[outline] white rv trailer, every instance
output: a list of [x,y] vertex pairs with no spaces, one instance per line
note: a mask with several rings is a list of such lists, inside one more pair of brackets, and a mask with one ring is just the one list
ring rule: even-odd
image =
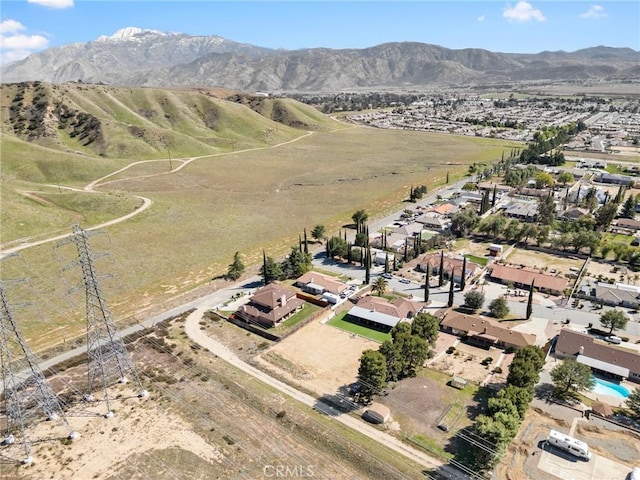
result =
[[547,444],[551,445],[570,453],[575,456],[589,461],[591,457],[591,453],[589,450],[588,444],[582,441],[557,431],[551,430],[547,439]]

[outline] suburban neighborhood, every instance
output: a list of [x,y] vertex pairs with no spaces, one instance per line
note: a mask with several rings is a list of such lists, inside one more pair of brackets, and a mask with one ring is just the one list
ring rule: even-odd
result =
[[[548,474],[579,480],[601,478],[596,473],[608,469],[608,478],[626,478],[640,454],[640,288],[635,270],[640,263],[635,216],[638,205],[636,178],[613,177],[600,171],[607,163],[572,162],[554,167],[519,164],[515,153],[490,170],[477,168],[468,177],[415,199],[412,187],[404,210],[373,222],[363,210],[353,214],[354,223],[331,235],[316,225],[312,242],[306,232],[280,267],[266,254],[261,274],[266,286],[244,290],[241,296],[215,308],[215,314],[275,342],[255,357],[257,364],[322,397],[345,414],[355,415],[446,461],[469,478],[512,478],[501,472],[508,457],[523,478],[546,479]],[[548,432],[560,430],[568,438],[585,444],[592,467],[574,471],[571,457],[557,456],[564,447]],[[625,437],[634,454],[619,455],[606,442]],[[281,272],[303,263],[302,275],[289,277]],[[528,457],[518,457],[517,449],[525,447]]]

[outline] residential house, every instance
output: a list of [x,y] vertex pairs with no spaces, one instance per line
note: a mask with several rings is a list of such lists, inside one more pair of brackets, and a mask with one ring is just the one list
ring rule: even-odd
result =
[[567,209],[561,214],[561,218],[569,220],[576,220],[584,216],[592,217],[591,213],[588,209],[584,208],[576,207],[572,207]]
[[615,174],[604,172],[598,173],[593,177],[595,182],[610,184],[632,186],[635,182],[633,177],[625,175]]
[[466,336],[466,342],[485,348],[495,347],[500,348],[510,347],[517,348],[535,344],[536,340],[536,335],[525,333],[515,331],[494,320],[480,316],[463,314],[452,310],[447,312],[440,324],[441,328],[444,332]]
[[422,224],[425,229],[440,231],[444,231],[449,229],[452,223],[451,219],[427,213],[417,218],[416,221]]
[[494,263],[490,270],[490,279],[505,284],[513,284],[515,288],[529,289],[533,280],[535,288],[542,292],[558,295],[562,295],[568,285],[569,281],[565,278],[558,276],[546,274],[540,271]]
[[459,211],[459,206],[452,202],[445,202],[440,204],[427,209],[426,209],[425,213],[429,214],[433,214],[434,216],[445,217],[451,217]]
[[[464,261],[462,256],[451,257],[444,254],[443,259],[444,278],[449,279],[450,272],[454,269],[454,283],[461,283],[461,274]],[[440,253],[430,253],[422,256],[416,268],[425,273],[428,265],[431,274],[435,275],[439,275],[440,263]],[[475,263],[468,260],[466,264],[466,279],[470,279],[480,274],[482,267]]]
[[513,188],[507,185],[494,183],[495,182],[481,182],[477,184],[478,190],[484,191],[488,191],[492,192],[495,188],[496,193],[499,194],[505,193],[509,193]]
[[565,327],[559,334],[555,347],[555,355],[560,358],[572,358],[581,363],[588,365],[598,374],[616,379],[628,379],[640,383],[640,354],[635,351],[622,347],[609,344],[586,333],[579,332]]
[[537,216],[538,205],[534,203],[513,202],[504,209],[504,213],[507,217],[515,219],[526,222],[533,222]]
[[594,284],[587,284],[582,286],[578,293],[585,297],[590,301],[612,306],[619,306],[629,308],[640,308],[640,287],[621,283],[611,284],[604,282],[598,282]]
[[309,271],[301,276],[295,281],[294,286],[301,288],[304,292],[316,295],[321,295],[328,292],[337,295],[339,295],[348,289],[348,285],[334,277],[326,275],[313,271]]
[[411,222],[411,223],[404,225],[399,226],[389,231],[389,233],[402,235],[405,237],[411,237],[420,235],[421,232],[424,228],[424,224],[416,222]]
[[304,305],[304,301],[298,298],[295,292],[284,287],[280,284],[276,283],[271,283],[259,289],[251,298],[248,304],[241,306],[239,310],[235,312],[236,316],[249,323],[256,323],[266,327],[274,327],[301,309]]
[[348,313],[348,319],[351,321],[373,327],[383,331],[389,331],[401,321],[405,319],[411,319],[425,308],[427,304],[424,302],[414,302],[401,297],[396,298],[390,302],[385,298],[368,295],[359,299],[355,306],[350,309]]
[[614,228],[617,230],[623,230],[629,233],[634,233],[640,230],[640,221],[639,221],[633,219],[621,218],[614,221]]

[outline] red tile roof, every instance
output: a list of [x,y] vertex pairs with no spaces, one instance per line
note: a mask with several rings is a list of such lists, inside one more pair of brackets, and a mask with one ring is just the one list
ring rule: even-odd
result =
[[468,315],[453,311],[449,311],[440,324],[463,332],[482,336],[489,339],[493,337],[506,345],[521,347],[535,344],[536,335],[514,331],[494,320],[473,315]]
[[525,285],[530,285],[533,280],[535,288],[557,292],[562,292],[567,288],[568,280],[562,277],[549,275],[533,270],[508,266],[500,264],[494,264],[491,270],[490,276],[503,282]]

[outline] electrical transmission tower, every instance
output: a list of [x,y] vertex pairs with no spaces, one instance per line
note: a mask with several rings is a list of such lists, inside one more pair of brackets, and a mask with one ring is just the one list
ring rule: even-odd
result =
[[25,457],[21,463],[27,464],[31,463],[30,444],[25,431],[38,417],[44,414],[48,420],[57,420],[67,428],[69,440],[79,437],[78,433],[71,430],[60,403],[45,378],[39,367],[39,360],[30,350],[25,342],[11,313],[2,282],[0,282],[0,354],[3,394],[6,418],[6,434],[2,441],[2,445],[13,445],[16,441],[16,437],[21,442],[25,452]]
[[106,408],[105,416],[109,417],[113,415],[110,407],[109,388],[113,383],[127,383],[131,378],[140,389],[138,397],[146,397],[147,391],[143,390],[139,378],[121,337],[111,318],[111,314],[99,287],[97,275],[94,268],[94,255],[91,251],[88,239],[89,234],[78,225],[74,225],[72,236],[60,242],[58,246],[73,242],[76,246],[78,251],[78,258],[72,264],[80,266],[82,271],[82,280],[86,293],[86,299],[88,374],[87,392],[85,397],[86,401],[94,401],[94,391],[99,388],[103,389]]

